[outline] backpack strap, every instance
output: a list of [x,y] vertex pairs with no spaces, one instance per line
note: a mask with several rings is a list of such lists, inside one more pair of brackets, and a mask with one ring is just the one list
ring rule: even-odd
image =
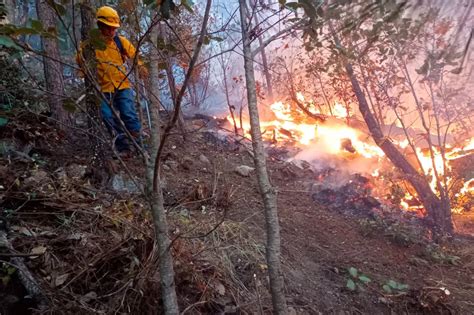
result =
[[125,51],[122,43],[118,35],[115,35],[113,39],[121,55],[123,63],[125,63]]

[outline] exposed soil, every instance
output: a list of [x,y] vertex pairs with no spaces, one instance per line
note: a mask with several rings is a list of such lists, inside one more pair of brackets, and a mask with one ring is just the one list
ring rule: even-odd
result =
[[[278,203],[281,226],[283,264],[287,290],[288,303],[296,314],[474,314],[474,245],[468,234],[474,231],[473,214],[468,213],[456,218],[459,235],[436,248],[420,240],[412,239],[406,229],[387,229],[374,225],[372,220],[334,211],[313,201],[309,189],[316,176],[307,170],[293,170],[285,162],[269,159],[268,166],[272,181],[278,190]],[[74,164],[88,165],[89,157],[81,140],[72,145],[56,143],[54,149],[33,132],[27,140],[35,145],[35,151],[44,163],[35,163],[2,157],[3,214],[9,221],[9,236],[17,252],[28,253],[39,246],[47,247],[46,253],[38,257],[25,259],[50,301],[52,313],[102,313],[124,312],[145,313],[160,307],[159,292],[150,220],[146,205],[139,195],[117,193],[90,185],[86,174],[74,178],[67,174],[67,180],[57,176],[59,168]],[[174,249],[180,305],[190,313],[249,313],[261,311],[268,313],[271,305],[267,289],[263,251],[265,237],[262,204],[254,174],[246,178],[233,171],[240,165],[253,166],[252,158],[245,147],[217,141],[204,132],[189,133],[185,143],[179,136],[171,136],[164,158],[165,200],[171,222],[171,236],[176,239]],[[37,169],[44,170],[48,175],[52,189],[44,182],[26,185]],[[391,280],[410,287],[388,293],[381,287]],[[125,162],[133,173],[142,174],[139,158]],[[0,301],[17,296],[7,287],[0,285]],[[1,312],[11,315],[23,298],[19,299]],[[357,287],[352,291],[345,285],[352,279]],[[347,270],[352,267],[357,269],[358,275],[354,278]],[[359,279],[361,273],[371,280],[366,285]],[[4,130],[2,138],[10,138],[12,134]],[[217,229],[205,237],[201,237],[219,224]]]

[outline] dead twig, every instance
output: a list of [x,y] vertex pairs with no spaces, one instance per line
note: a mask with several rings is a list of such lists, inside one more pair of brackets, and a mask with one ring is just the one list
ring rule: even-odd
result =
[[193,304],[192,304],[186,308],[181,312],[181,315],[182,315],[193,309],[195,307],[199,305],[201,305],[206,303],[209,301],[199,301],[197,302]]

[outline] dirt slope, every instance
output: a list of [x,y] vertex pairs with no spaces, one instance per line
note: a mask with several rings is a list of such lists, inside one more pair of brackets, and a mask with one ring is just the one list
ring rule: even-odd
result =
[[[50,302],[50,311],[54,313],[112,313],[118,310],[122,312],[145,313],[160,308],[159,292],[150,221],[146,205],[138,194],[115,193],[108,187],[99,189],[91,184],[80,166],[88,166],[87,142],[77,141],[72,144],[48,141],[55,132],[37,121],[13,134],[4,130],[1,135],[3,139],[15,139],[17,151],[28,142],[33,149],[26,153],[30,157],[34,154],[36,162],[20,156],[2,155],[2,215],[9,220],[9,238],[18,253],[42,252],[39,257],[26,257],[25,262],[32,271]],[[270,159],[268,163],[272,180],[279,192],[279,207],[282,230],[282,249],[288,300],[293,312],[300,314],[416,314],[467,314],[474,313],[474,247],[471,241],[459,236],[434,250],[415,240],[405,238],[404,230],[385,230],[360,217],[344,215],[317,204],[311,198],[309,187],[316,177],[311,172],[295,169],[284,162]],[[181,307],[191,313],[239,313],[268,312],[270,302],[266,287],[264,255],[264,224],[262,206],[253,172],[248,178],[237,174],[235,168],[242,165],[252,166],[252,158],[244,147],[222,142],[206,132],[196,132],[189,135],[186,143],[178,136],[171,137],[164,157],[165,199],[171,223],[171,236],[176,238],[174,250]],[[0,299],[9,303],[4,312],[11,315],[24,300],[12,283],[0,286]],[[391,280],[410,287],[388,293],[381,288]],[[141,181],[141,162],[129,159],[126,163]],[[357,288],[352,291],[346,287],[348,280],[353,280]],[[352,267],[357,269],[357,277],[351,276],[347,270]],[[371,280],[366,285],[359,279],[362,274]],[[463,224],[464,232],[469,232],[469,224]]]

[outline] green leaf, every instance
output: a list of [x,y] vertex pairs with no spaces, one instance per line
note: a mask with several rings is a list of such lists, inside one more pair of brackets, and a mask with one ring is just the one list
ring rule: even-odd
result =
[[392,293],[392,290],[390,286],[386,284],[387,285],[383,285],[383,287],[382,287],[384,291],[390,294]]
[[8,275],[5,276],[0,278],[3,285],[3,286],[7,286],[11,279],[12,278]]
[[371,279],[369,278],[365,275],[361,275],[360,277],[359,275],[359,280],[365,284],[369,284],[367,283],[371,282]]
[[354,291],[356,290],[356,286],[355,282],[351,279],[348,279],[346,286],[349,290]]
[[394,289],[397,289],[398,285],[398,283],[397,282],[393,280],[389,280],[387,284],[388,286]]
[[224,40],[224,39],[220,37],[214,36],[212,36],[211,39],[216,41],[219,42],[225,41]]
[[65,6],[56,2],[50,2],[50,5],[55,9],[58,14],[62,16],[66,15],[66,13],[67,11]]
[[5,126],[8,122],[8,118],[4,117],[0,117],[0,127],[1,127]]
[[65,99],[63,103],[63,108],[68,112],[72,113],[76,112],[76,106],[75,102],[71,99]]
[[187,10],[191,13],[195,13],[194,12],[192,8],[192,5],[194,5],[192,1],[190,0],[182,0],[181,3],[184,7]]
[[38,34],[39,32],[34,29],[25,27],[21,27],[14,30],[13,34],[18,35],[25,35]]
[[286,3],[285,6],[286,7],[291,10],[296,11],[300,6],[300,4],[296,2],[288,2],[290,3]]
[[160,10],[160,12],[164,19],[168,19],[172,16],[170,14],[171,12],[171,11],[175,10],[176,6],[173,0],[164,0],[161,5]]
[[90,42],[95,49],[100,50],[105,50],[106,48],[106,44],[101,33],[99,29],[92,29],[89,33],[90,38]]
[[15,43],[10,37],[4,35],[0,35],[0,46],[3,46],[9,48],[20,48]]
[[408,289],[409,287],[409,285],[405,284],[398,283],[397,288],[398,290],[403,291]]
[[358,270],[356,268],[352,267],[351,266],[348,270],[350,275],[355,278],[356,278],[358,274]]
[[43,31],[43,24],[38,20],[31,20],[31,26],[34,30],[39,31],[37,32]]

